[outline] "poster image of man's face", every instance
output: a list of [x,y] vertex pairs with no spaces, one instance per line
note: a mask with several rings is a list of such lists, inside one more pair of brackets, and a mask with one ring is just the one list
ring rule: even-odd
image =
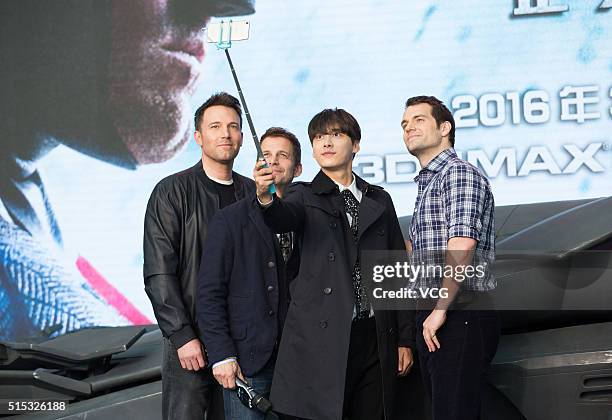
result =
[[201,74],[201,65],[205,55],[202,30],[210,18],[205,12],[190,21],[182,21],[168,0],[136,0],[132,1],[114,1],[111,6],[111,34],[108,91],[108,102],[112,121],[118,133],[137,164],[162,162],[173,156],[188,140],[189,108],[189,99]]
[[0,4],[0,20],[6,36],[0,40],[0,52],[8,58],[2,83],[8,122],[3,132],[5,144],[23,161],[37,161],[56,145],[61,144],[102,161],[133,169],[142,164],[163,162],[174,156],[187,141],[191,111],[189,102],[199,84],[205,52],[204,45],[205,28],[211,17],[242,16],[254,13],[253,0],[95,0],[40,2],[36,0],[9,0]]
[[[0,55],[4,58],[0,107],[2,111],[0,169],[0,289],[0,339],[7,340],[36,335],[59,334],[89,326],[139,324],[151,322],[130,300],[121,298],[125,292],[114,288],[116,276],[95,269],[100,260],[81,248],[83,241],[92,241],[91,236],[63,235],[65,225],[55,212],[56,203],[66,202],[69,216],[87,208],[92,191],[85,189],[77,202],[66,199],[66,191],[53,190],[54,179],[71,188],[79,181],[62,175],[61,165],[71,165],[70,157],[59,157],[49,152],[61,145],[98,160],[133,170],[140,165],[165,161],[174,156],[188,138],[189,119],[192,114],[189,103],[199,77],[204,56],[203,31],[211,17],[236,16],[254,13],[253,0],[56,0],[49,2],[34,0],[7,0],[0,3]],[[117,218],[111,214],[108,225],[111,230]]]

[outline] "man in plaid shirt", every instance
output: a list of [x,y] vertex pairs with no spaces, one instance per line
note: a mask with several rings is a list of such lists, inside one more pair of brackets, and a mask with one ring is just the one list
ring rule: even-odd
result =
[[410,232],[410,242],[414,262],[440,266],[441,270],[427,275],[418,284],[420,294],[435,287],[440,293],[417,302],[416,324],[417,328],[417,347],[424,384],[431,399],[434,420],[479,419],[481,395],[486,373],[496,350],[499,339],[499,319],[494,310],[470,309],[470,302],[495,287],[495,280],[489,272],[488,265],[494,258],[495,247],[494,214],[494,201],[488,181],[477,168],[459,158],[454,150],[455,123],[452,114],[442,102],[432,96],[419,96],[408,99],[402,121],[403,137],[408,151],[418,159],[422,168],[415,180],[419,187]]

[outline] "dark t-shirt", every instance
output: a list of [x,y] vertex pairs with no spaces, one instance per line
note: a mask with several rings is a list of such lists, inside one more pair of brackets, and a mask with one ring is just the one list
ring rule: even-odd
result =
[[217,192],[219,199],[220,208],[223,208],[227,206],[236,202],[235,191],[235,187],[234,183],[227,185],[218,183],[213,180],[213,183]]

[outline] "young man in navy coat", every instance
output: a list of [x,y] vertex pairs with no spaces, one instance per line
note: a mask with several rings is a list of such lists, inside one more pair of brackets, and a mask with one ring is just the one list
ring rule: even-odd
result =
[[[203,254],[206,258],[206,264],[201,264],[198,282],[197,306],[198,322],[215,378],[224,388],[225,416],[227,420],[263,419],[263,415],[242,405],[233,389],[237,376],[246,381],[260,393],[269,394],[280,336],[288,305],[288,281],[297,270],[295,258],[298,252],[293,252],[294,238],[290,232],[277,236],[266,226],[255,197],[250,196],[218,212],[210,223]],[[295,135],[281,128],[274,127],[267,130],[261,140],[262,150],[272,172],[278,196],[282,195],[295,176],[299,176],[302,170],[300,144]]]
[[397,376],[406,374],[412,364],[412,349],[414,342],[411,311],[373,311],[361,280],[360,257],[363,250],[405,250],[405,245],[391,198],[382,188],[367,183],[352,172],[353,157],[360,149],[361,130],[354,116],[341,109],[326,109],[312,119],[308,128],[314,157],[321,169],[312,182],[294,184],[282,197],[269,195],[268,187],[274,179],[272,171],[258,163],[254,172],[258,198],[266,223],[277,233],[292,231],[300,238],[300,272],[290,285],[291,302],[284,328],[270,397],[276,411],[294,417],[319,420],[337,420],[347,417],[353,420],[377,420],[398,418],[393,409]]

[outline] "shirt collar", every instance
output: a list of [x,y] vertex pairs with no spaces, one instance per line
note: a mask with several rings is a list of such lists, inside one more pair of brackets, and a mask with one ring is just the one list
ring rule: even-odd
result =
[[350,186],[344,186],[336,181],[332,180],[336,185],[339,189],[340,193],[341,192],[345,190],[349,190],[358,201],[361,201],[362,192],[357,188],[357,184],[356,181],[357,177],[353,174],[352,175],[352,182],[348,185]]
[[360,201],[362,194],[366,193],[370,185],[360,177],[353,173],[353,181],[347,188],[335,182],[330,178],[321,170],[315,177],[312,182],[312,189],[313,193],[318,194],[331,193],[337,188],[341,191],[345,189],[350,189],[353,194]]
[[434,172],[438,172],[444,168],[450,160],[457,157],[455,150],[451,147],[442,151],[431,160],[425,167],[420,170],[418,175],[414,179],[415,182],[418,182],[419,176],[423,173],[427,171]]

